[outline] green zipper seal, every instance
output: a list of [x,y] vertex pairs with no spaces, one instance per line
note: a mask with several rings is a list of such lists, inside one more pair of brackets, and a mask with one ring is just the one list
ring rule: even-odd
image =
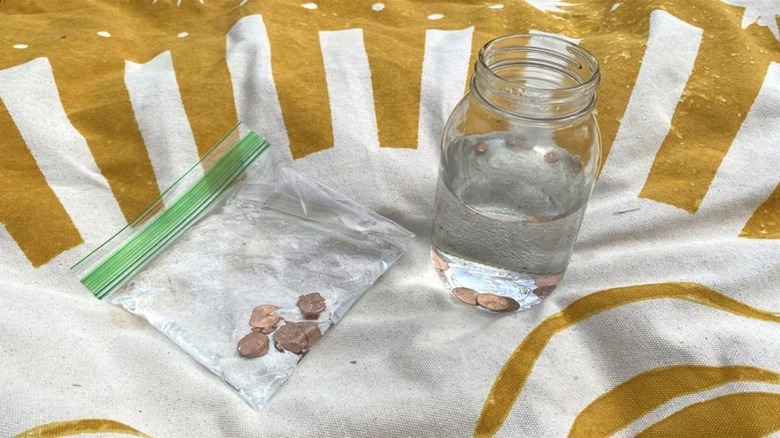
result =
[[154,218],[81,279],[82,283],[98,298],[102,299],[117,289],[129,278],[140,269],[155,255],[184,232],[208,207],[212,205],[246,168],[269,147],[268,142],[255,133],[250,131],[195,183],[173,203]]

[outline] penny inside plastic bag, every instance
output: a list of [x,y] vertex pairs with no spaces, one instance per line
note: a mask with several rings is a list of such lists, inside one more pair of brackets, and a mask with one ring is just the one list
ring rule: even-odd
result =
[[[187,353],[230,385],[255,409],[261,409],[303,356],[319,339],[405,250],[414,235],[401,227],[284,165],[268,150],[259,155],[216,201],[180,235],[154,255],[153,259],[112,294],[108,300],[146,319]],[[130,245],[132,236],[121,245]]]

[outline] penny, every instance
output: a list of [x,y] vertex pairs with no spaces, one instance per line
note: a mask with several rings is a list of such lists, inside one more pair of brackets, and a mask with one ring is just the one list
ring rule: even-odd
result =
[[253,332],[260,332],[266,334],[270,333],[265,329],[254,327],[250,330]]
[[525,222],[530,223],[543,223],[548,221],[548,220],[544,218],[534,217],[527,217],[525,220]]
[[540,287],[537,287],[533,292],[536,296],[543,299],[550,295],[556,287],[557,286],[544,286]]
[[316,319],[319,317],[320,313],[324,311],[326,307],[324,299],[319,293],[310,293],[299,298],[298,306],[307,319]]
[[477,303],[486,309],[498,312],[507,312],[519,310],[519,303],[512,298],[495,295],[493,294],[484,293],[478,295],[476,298]]
[[553,152],[549,152],[544,155],[544,157],[545,161],[552,164],[557,162],[560,160],[560,156],[557,153]]
[[268,315],[272,313],[277,310],[278,310],[278,307],[273,305],[261,305],[253,309],[253,315],[256,313],[263,315]]
[[488,148],[487,144],[483,142],[479,142],[474,148],[475,152],[480,153],[480,154],[486,152]]
[[560,273],[549,275],[538,277],[533,281],[537,286],[541,287],[554,286],[558,284],[562,278],[565,273],[561,272]]
[[258,332],[252,332],[241,339],[238,344],[238,350],[239,354],[247,358],[261,357],[267,354],[269,346],[269,339],[265,334]]
[[322,333],[319,326],[316,322],[301,322],[296,324],[304,333],[306,337],[307,341],[307,345],[305,346],[305,350],[311,349],[322,337]]
[[277,325],[281,319],[279,316],[273,315],[267,315],[256,318],[254,314],[250,321],[250,325],[254,328],[260,329],[261,332],[267,334],[275,330]]
[[260,327],[258,324],[261,320],[279,308],[277,306],[269,305],[262,305],[254,308],[251,315],[250,320],[250,326],[255,327]]
[[458,299],[464,303],[469,305],[476,306],[477,304],[477,297],[480,293],[475,290],[470,288],[461,287],[453,288],[452,292]]
[[434,268],[440,271],[445,271],[449,269],[449,264],[438,255],[435,251],[431,250],[431,258]]
[[304,350],[308,343],[307,337],[303,330],[296,324],[292,323],[288,323],[279,328],[273,335],[273,337],[277,350],[282,351],[284,350],[299,354]]
[[505,146],[510,149],[521,147],[529,147],[529,142],[525,137],[515,136],[505,139]]

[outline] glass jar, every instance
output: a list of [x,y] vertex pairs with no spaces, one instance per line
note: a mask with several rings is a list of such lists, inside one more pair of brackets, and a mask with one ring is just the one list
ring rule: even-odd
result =
[[454,109],[444,129],[432,237],[432,261],[447,287],[463,302],[484,309],[495,311],[511,311],[529,308],[550,294],[562,277],[570,258],[600,162],[600,134],[594,111],[600,75],[598,63],[594,56],[574,43],[552,36],[531,34],[503,36],[487,43],[480,51],[470,83],[470,91]]

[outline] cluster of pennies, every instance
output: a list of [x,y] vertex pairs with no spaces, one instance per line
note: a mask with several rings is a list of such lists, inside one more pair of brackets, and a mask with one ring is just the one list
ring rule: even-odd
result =
[[[456,287],[451,290],[451,293],[462,302],[471,306],[477,306],[495,312],[513,312],[519,310],[520,304],[513,298],[494,294],[481,292],[467,287]],[[563,273],[539,277],[534,280],[535,286],[533,293],[540,298],[544,298],[556,288],[557,283],[561,280]],[[431,257],[434,267],[445,284],[447,283],[444,273],[450,268],[448,263],[432,250]]]
[[[248,358],[264,357],[268,352],[270,343],[269,334],[272,334],[275,348],[280,352],[289,351],[293,353],[302,355],[308,352],[322,337],[318,322],[298,322],[286,321],[279,316],[273,314],[279,307],[266,304],[254,308],[249,322],[252,331],[241,339],[238,344],[238,351],[241,356]],[[318,292],[299,297],[298,306],[306,319],[317,320],[326,307],[324,298]]]

